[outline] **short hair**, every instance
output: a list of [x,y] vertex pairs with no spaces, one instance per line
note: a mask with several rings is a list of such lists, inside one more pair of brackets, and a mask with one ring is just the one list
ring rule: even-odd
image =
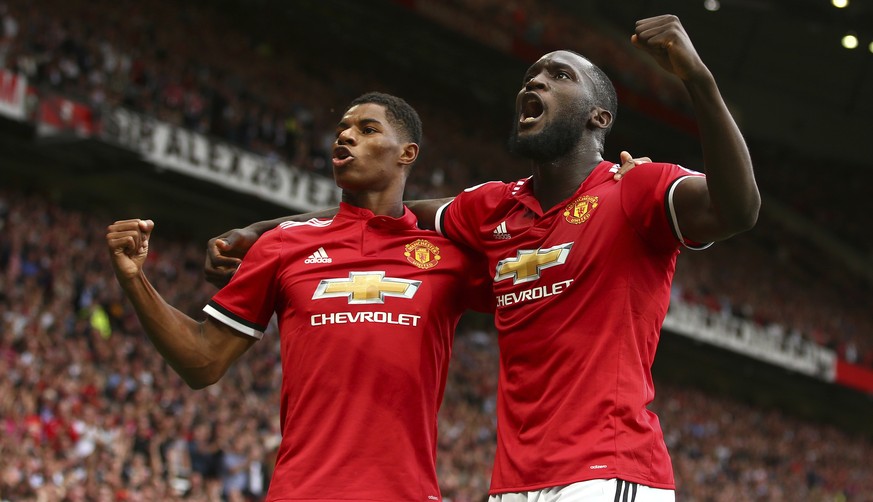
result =
[[617,114],[618,102],[615,88],[611,80],[602,69],[585,56],[573,50],[567,50],[590,63],[591,71],[588,73],[593,82],[596,94],[595,99],[595,104],[604,108],[612,114],[613,118],[613,124]]
[[349,108],[361,104],[366,104],[370,103],[380,105],[385,108],[387,118],[393,127],[397,128],[403,138],[420,145],[422,137],[422,124],[419,116],[415,109],[404,100],[399,97],[379,92],[368,92],[356,98],[350,103]]

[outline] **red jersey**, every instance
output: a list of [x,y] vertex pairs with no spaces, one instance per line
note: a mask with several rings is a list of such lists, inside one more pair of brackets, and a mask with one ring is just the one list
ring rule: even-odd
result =
[[486,255],[497,303],[495,321],[499,335],[500,365],[497,406],[498,440],[490,493],[528,491],[593,479],[619,478],[657,488],[674,489],[672,468],[657,416],[646,408],[654,396],[651,368],[668,304],[680,239],[677,226],[671,217],[672,190],[683,177],[699,174],[668,163],[639,165],[617,182],[612,179],[616,166],[605,161],[597,166],[570,198],[543,214],[528,178],[511,184],[492,182],[468,189],[437,213],[437,231]]
[[441,501],[436,475],[437,415],[443,395],[454,330],[465,308],[487,309],[492,302],[489,281],[471,279],[485,265],[474,262],[469,253],[436,233],[417,229],[414,215],[407,210],[401,219],[374,215],[371,211],[344,204],[333,220],[311,220],[305,223],[287,222],[264,234],[251,248],[231,282],[214,296],[204,310],[212,317],[248,335],[260,338],[275,311],[278,321],[283,372],[281,396],[282,439],[267,501],[351,501]]

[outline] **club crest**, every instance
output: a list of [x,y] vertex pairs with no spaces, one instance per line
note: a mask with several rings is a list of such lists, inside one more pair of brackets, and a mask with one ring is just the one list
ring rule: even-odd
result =
[[421,269],[429,269],[435,267],[441,258],[438,247],[434,245],[425,239],[418,239],[405,246],[404,256],[406,257],[407,261]]
[[593,212],[599,206],[599,198],[595,196],[585,195],[576,199],[565,207],[565,210],[563,214],[567,222],[573,224],[581,224],[588,220]]

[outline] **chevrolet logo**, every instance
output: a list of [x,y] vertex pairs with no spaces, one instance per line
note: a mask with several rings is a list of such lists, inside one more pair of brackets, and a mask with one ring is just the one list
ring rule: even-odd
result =
[[385,273],[381,271],[372,271],[370,272],[350,272],[348,278],[328,279],[322,280],[313,295],[312,299],[346,297],[349,304],[383,304],[385,296],[391,296],[412,299],[422,281],[417,281],[397,278],[385,277]]
[[515,258],[509,258],[499,261],[496,267],[496,274],[493,281],[497,282],[512,277],[514,284],[532,281],[538,279],[542,270],[565,263],[573,242],[558,245],[547,249],[525,250],[518,250]]

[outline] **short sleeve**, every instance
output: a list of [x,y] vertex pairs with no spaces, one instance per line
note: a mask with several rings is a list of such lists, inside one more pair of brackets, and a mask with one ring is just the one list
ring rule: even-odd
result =
[[482,250],[482,244],[479,232],[479,225],[477,215],[481,215],[487,206],[487,197],[490,192],[504,184],[500,182],[487,182],[473,187],[467,188],[450,202],[441,207],[436,214],[435,228],[437,232],[455,242],[469,247],[476,250]]
[[216,294],[203,309],[211,317],[249,336],[261,339],[275,310],[277,289],[277,280],[282,260],[282,229],[274,229],[258,239],[246,255],[230,282]]
[[693,176],[704,176],[703,174],[674,164],[656,163],[639,165],[625,175],[621,182],[621,198],[622,208],[630,223],[641,237],[653,247],[664,250],[670,250],[682,245],[692,248],[701,248],[706,246],[683,239],[672,205],[672,195],[675,189],[683,180]]

